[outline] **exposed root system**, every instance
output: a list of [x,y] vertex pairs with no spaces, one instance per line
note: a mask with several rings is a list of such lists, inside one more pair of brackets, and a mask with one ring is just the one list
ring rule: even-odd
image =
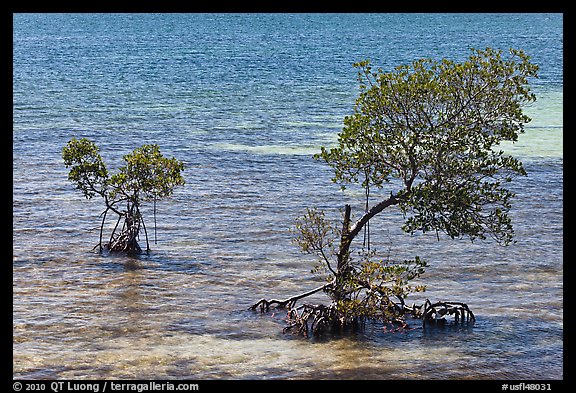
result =
[[249,310],[255,310],[259,308],[261,312],[268,312],[271,306],[275,306],[277,308],[285,308],[292,309],[297,301],[327,288],[332,285],[332,282],[326,284],[307,292],[302,293],[283,300],[272,299],[270,300],[262,299],[250,307]]
[[282,309],[287,308],[286,316],[287,326],[283,329],[283,333],[291,332],[306,337],[313,335],[318,336],[327,331],[341,330],[343,328],[351,326],[355,328],[364,326],[367,319],[378,319],[384,323],[384,330],[390,332],[404,331],[411,329],[404,319],[408,315],[421,320],[424,328],[428,323],[441,324],[447,322],[447,317],[454,316],[454,323],[469,324],[474,324],[476,318],[466,303],[458,302],[442,302],[431,303],[428,299],[421,305],[415,305],[409,306],[402,303],[401,310],[396,310],[395,314],[388,317],[380,318],[361,316],[356,316],[352,318],[346,316],[339,310],[336,301],[328,305],[306,303],[296,306],[297,301],[332,286],[332,282],[315,289],[283,300],[271,299],[272,300],[261,299],[248,309],[254,311],[259,309],[261,313],[269,312],[271,308]]
[[421,306],[414,306],[411,311],[413,316],[422,319],[424,324],[428,322],[446,321],[446,316],[454,316],[454,323],[475,323],[475,317],[473,313],[469,308],[467,304],[460,302],[440,302],[432,303],[427,299],[425,303]]

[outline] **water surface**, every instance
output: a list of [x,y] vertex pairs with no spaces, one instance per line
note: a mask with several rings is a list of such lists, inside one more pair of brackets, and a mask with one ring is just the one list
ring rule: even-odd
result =
[[[13,45],[13,374],[15,378],[272,379],[563,379],[563,16],[542,14],[272,14],[181,14],[14,14]],[[310,157],[322,146],[334,143],[344,116],[351,113],[358,90],[353,62],[368,58],[385,70],[421,57],[465,59],[469,47],[523,48],[540,67],[540,78],[533,82],[538,101],[525,109],[533,119],[517,143],[504,148],[524,160],[529,176],[516,180],[513,213],[517,243],[505,248],[490,242],[457,241],[425,235],[410,237],[400,232],[397,211],[380,215],[371,226],[374,238],[401,258],[419,255],[431,264],[424,277],[429,291],[413,300],[458,300],[467,302],[478,318],[474,328],[440,331],[417,329],[394,335],[374,326],[347,338],[313,341],[282,334],[283,313],[262,315],[245,310],[261,297],[283,297],[316,287],[322,280],[310,272],[314,261],[293,247],[288,229],[306,207],[319,206],[336,215],[345,202],[353,204],[354,213],[362,209],[362,193],[356,189],[342,193],[330,180],[330,169]],[[164,154],[184,160],[186,186],[177,190],[172,199],[158,203],[158,235],[151,254],[137,259],[99,255],[91,251],[98,239],[100,200],[86,201],[68,181],[60,150],[71,137],[95,140],[110,168],[119,167],[122,155],[145,143],[159,143]],[[150,227],[153,221],[152,206],[143,206]]]

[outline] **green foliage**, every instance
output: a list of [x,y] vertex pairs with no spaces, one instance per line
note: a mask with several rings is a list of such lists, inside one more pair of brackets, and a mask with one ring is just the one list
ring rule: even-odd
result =
[[326,219],[324,211],[316,208],[309,208],[303,216],[297,218],[293,231],[295,235],[293,241],[305,253],[318,256],[320,263],[314,268],[313,272],[329,273],[327,280],[333,284],[325,289],[333,300],[336,322],[342,325],[352,324],[367,318],[375,319],[387,322],[402,318],[404,301],[411,292],[421,292],[425,290],[425,285],[414,285],[412,281],[418,278],[424,273],[427,263],[417,256],[413,260],[394,261],[390,258],[377,260],[375,250],[367,251],[363,249],[359,253],[360,258],[352,259],[349,255],[350,262],[346,271],[335,270],[332,266],[337,266],[338,254],[334,246],[336,240],[341,236],[341,232]]
[[[99,150],[95,143],[85,138],[80,139],[72,138],[63,149],[62,156],[66,167],[70,169],[68,177],[84,195],[88,200],[99,194],[103,199],[107,209],[103,213],[103,219],[100,236],[100,249],[102,249],[102,230],[107,212],[111,210],[119,216],[117,228],[121,218],[125,219],[121,234],[117,235],[113,232],[107,247],[112,250],[133,251],[139,252],[140,248],[136,242],[141,226],[145,229],[143,218],[140,212],[140,206],[143,201],[164,199],[172,195],[173,191],[176,186],[184,185],[184,180],[181,174],[184,168],[184,164],[174,158],[164,158],[157,145],[145,145],[124,156],[125,165],[120,168],[118,172],[110,176],[99,153]],[[121,201],[127,205],[125,211],[119,207]]]
[[522,105],[532,102],[536,99],[528,86],[529,77],[537,77],[538,66],[531,63],[523,51],[510,49],[508,58],[502,52],[488,48],[484,50],[474,50],[466,61],[459,63],[449,60],[419,59],[408,65],[397,66],[392,72],[374,71],[368,61],[356,63],[361,90],[353,114],[345,118],[343,131],[339,135],[338,146],[331,149],[323,148],[316,158],[325,160],[334,170],[334,181],[344,188],[351,183],[361,183],[363,187],[381,188],[390,181],[401,182],[401,188],[397,193],[402,211],[409,216],[403,229],[411,233],[418,230],[444,232],[453,237],[485,238],[487,234],[503,244],[509,244],[513,234],[508,214],[513,193],[502,187],[516,176],[526,174],[521,162],[498,149],[498,144],[504,141],[516,141],[529,119],[522,111]]
[[337,229],[326,219],[324,211],[316,208],[307,208],[306,214],[296,219],[295,226],[293,230],[294,235],[293,243],[299,246],[304,253],[317,255],[320,259],[320,264],[314,267],[313,271],[324,271],[323,267],[335,274],[331,264],[330,258],[336,254],[333,248],[334,242],[338,235]]
[[174,158],[169,159],[164,157],[161,153],[158,145],[144,145],[136,149],[131,153],[124,156],[125,165],[119,169],[119,172],[111,177],[109,183],[111,187],[111,198],[114,199],[119,197],[134,200],[139,199],[143,200],[162,199],[171,196],[175,187],[184,184],[184,180],[180,173],[184,168],[184,164]]
[[[486,239],[488,235],[505,246],[513,240],[513,227],[508,215],[514,194],[504,186],[516,176],[527,175],[521,162],[499,150],[498,145],[504,141],[516,141],[529,119],[522,111],[522,106],[536,100],[528,85],[529,79],[537,76],[538,68],[523,51],[511,49],[506,57],[502,51],[488,48],[484,50],[472,49],[469,58],[460,64],[450,60],[421,59],[386,72],[380,69],[374,72],[369,60],[357,63],[360,92],[352,115],[345,117],[343,130],[339,135],[337,146],[330,149],[324,147],[314,158],[324,160],[334,171],[333,181],[344,189],[351,184],[359,184],[365,190],[366,206],[364,214],[353,224],[350,215],[351,207],[347,204],[341,231],[327,221],[322,210],[310,209],[296,221],[295,242],[304,252],[317,255],[330,276],[325,291],[332,299],[329,313],[322,316],[341,326],[370,318],[389,323],[401,322],[406,311],[405,300],[410,293],[424,291],[426,286],[413,284],[424,272],[428,264],[416,256],[413,260],[394,261],[390,258],[378,259],[370,244],[368,226],[370,219],[389,207],[398,206],[405,219],[402,229],[409,233],[433,231],[445,233],[452,238]],[[351,243],[363,228],[369,249],[361,248],[359,260],[352,259]],[[369,206],[370,190],[392,187],[388,198]],[[337,238],[340,242],[338,247],[333,247]]]
[[353,272],[339,279],[339,285],[334,287],[339,293],[331,293],[335,301],[335,310],[342,325],[348,325],[368,319],[377,320],[387,323],[401,321],[405,313],[405,300],[411,292],[423,292],[427,288],[423,285],[415,285],[410,282],[420,277],[428,265],[417,256],[412,260],[405,260],[401,262],[396,262],[389,260],[373,260],[367,258],[357,265]]
[[66,167],[71,167],[68,178],[72,182],[76,184],[77,189],[81,190],[86,198],[90,199],[97,194],[103,196],[106,189],[108,178],[108,172],[99,153],[98,147],[92,142],[84,138],[79,140],[72,138],[63,150],[62,156]]

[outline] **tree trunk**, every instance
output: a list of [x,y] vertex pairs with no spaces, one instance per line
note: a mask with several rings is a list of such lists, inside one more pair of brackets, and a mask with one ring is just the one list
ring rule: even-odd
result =
[[337,266],[337,274],[339,275],[345,273],[347,269],[349,258],[349,252],[350,244],[352,239],[349,235],[350,230],[351,214],[351,205],[345,205],[345,211],[344,216],[341,236],[340,241],[339,251],[337,257],[338,261]]
[[389,198],[376,204],[370,209],[357,221],[351,226],[351,206],[347,204],[345,207],[342,230],[340,241],[339,251],[337,257],[337,270],[332,295],[333,299],[337,301],[346,298],[345,282],[351,272],[349,263],[350,247],[353,240],[368,223],[370,219],[381,212],[388,207],[399,203],[400,201],[397,197],[391,194]]
[[348,263],[349,259],[349,251],[352,241],[360,232],[369,221],[373,217],[381,212],[388,207],[399,203],[400,201],[397,197],[391,194],[389,198],[378,203],[370,209],[357,221],[351,226],[351,205],[345,205],[345,211],[338,257],[338,274],[345,274],[349,269]]
[[128,206],[127,210],[123,213],[124,221],[121,232],[121,233],[115,236],[116,226],[107,247],[110,252],[124,252],[130,254],[137,254],[142,252],[142,250],[138,243],[137,239],[140,231],[140,224],[141,220],[139,211],[136,206],[133,204]]
[[330,294],[333,300],[337,301],[345,299],[346,295],[345,290],[345,280],[350,272],[349,263],[349,252],[350,244],[353,238],[350,235],[351,211],[351,205],[345,205],[345,209],[341,234],[340,241],[339,251],[337,255],[337,269],[334,280],[334,284],[331,289]]

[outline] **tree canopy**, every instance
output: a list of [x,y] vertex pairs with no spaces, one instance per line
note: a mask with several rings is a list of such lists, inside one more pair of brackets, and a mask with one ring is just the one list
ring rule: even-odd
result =
[[[289,329],[296,327],[298,332],[307,334],[310,320],[313,333],[329,328],[354,325],[367,319],[403,324],[404,316],[409,313],[424,320],[437,320],[453,314],[458,321],[475,319],[466,304],[458,302],[439,302],[410,307],[404,301],[410,292],[424,290],[425,286],[410,283],[423,274],[427,263],[418,256],[408,260],[397,260],[390,256],[379,259],[369,247],[369,222],[375,215],[395,206],[405,219],[401,229],[408,233],[435,231],[453,238],[486,239],[490,237],[504,246],[513,241],[514,233],[509,213],[514,195],[506,186],[515,176],[527,175],[522,163],[499,148],[501,141],[516,141],[530,118],[523,113],[523,107],[536,99],[529,86],[530,78],[537,77],[538,68],[522,50],[510,49],[506,55],[502,50],[487,48],[483,50],[472,49],[466,61],[419,59],[388,71],[373,68],[369,60],[356,63],[360,91],[352,114],[344,118],[344,125],[335,147],[323,147],[315,158],[326,162],[334,171],[333,181],[343,189],[355,183],[365,190],[365,211],[356,221],[352,220],[350,205],[345,205],[341,226],[330,223],[321,209],[310,209],[296,221],[296,242],[305,253],[318,255],[329,281],[317,289],[283,300],[261,300],[250,308],[265,311],[272,306],[288,307]],[[333,301],[329,306],[305,304],[296,307],[296,302],[318,291],[325,291]],[[352,242],[363,230],[368,239],[367,249],[362,245],[359,259],[352,258]],[[377,201],[371,204],[370,193],[379,189]]]
[[[183,185],[185,182],[181,174],[184,168],[184,164],[174,158],[166,158],[161,154],[159,146],[154,144],[141,146],[123,157],[125,163],[115,174],[110,175],[95,143],[85,138],[80,139],[72,138],[63,149],[62,156],[66,167],[70,169],[68,177],[88,200],[98,195],[104,199],[106,208],[102,214],[103,218],[100,233],[100,241],[98,245],[101,249],[106,248],[112,251],[123,251],[131,253],[142,251],[137,241],[142,226],[146,234],[147,251],[150,249],[145,225],[140,209],[141,203],[145,201],[154,201],[166,198],[172,195],[175,187]],[[102,232],[108,211],[118,214],[118,220],[108,243],[102,244]],[[120,234],[115,232],[121,220],[124,220]]]
[[502,141],[517,141],[519,133],[524,132],[524,124],[531,120],[522,112],[522,106],[537,99],[528,86],[529,77],[536,77],[538,68],[522,50],[510,50],[508,58],[503,56],[503,51],[488,49],[474,50],[466,61],[459,63],[449,60],[419,59],[408,65],[398,66],[392,72],[374,71],[368,60],[356,63],[361,90],[352,115],[345,117],[343,131],[339,135],[337,148],[323,148],[317,157],[322,159],[335,170],[333,181],[344,187],[351,183],[359,183],[366,188],[381,188],[395,179],[396,195],[389,203],[398,204],[404,213],[408,215],[404,228],[407,232],[424,231],[441,231],[452,237],[485,238],[487,234],[506,245],[512,240],[513,231],[508,214],[513,193],[503,187],[517,175],[526,175],[521,162],[497,148]]

